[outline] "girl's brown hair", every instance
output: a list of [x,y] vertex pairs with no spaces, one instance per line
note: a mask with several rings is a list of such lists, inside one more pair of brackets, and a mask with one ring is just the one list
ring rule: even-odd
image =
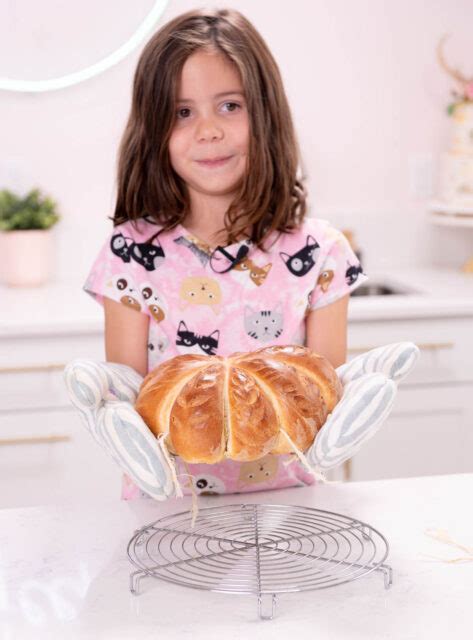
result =
[[296,175],[301,156],[292,121],[290,110],[277,64],[263,39],[251,23],[238,11],[231,9],[209,10],[199,9],[183,13],[165,24],[147,43],[140,57],[134,76],[131,112],[119,147],[117,179],[117,200],[113,220],[115,226],[128,220],[135,221],[145,217],[167,230],[184,221],[190,206],[186,186],[170,165],[168,145],[175,119],[177,86],[182,68],[187,58],[198,49],[210,49],[226,55],[237,67],[241,75],[249,116],[250,136],[247,172],[236,196],[226,212],[224,222],[229,245],[239,239],[247,227],[251,228],[251,240],[264,252],[263,241],[272,231],[289,232],[301,224],[306,212],[306,189]]

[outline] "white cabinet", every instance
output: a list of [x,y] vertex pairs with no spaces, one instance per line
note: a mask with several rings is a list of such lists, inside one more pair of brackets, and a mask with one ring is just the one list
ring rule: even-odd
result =
[[121,472],[107,453],[101,449],[84,427],[77,412],[71,409],[32,411],[0,415],[0,508],[41,505],[73,500],[120,499]]
[[353,481],[452,473],[473,472],[473,319],[469,317],[382,321],[351,322],[348,333],[349,361],[359,353],[384,344],[407,340],[416,343],[420,350],[420,357],[414,369],[400,384],[392,412],[380,429],[344,466],[344,479]]
[[121,471],[107,453],[103,451],[86,430],[77,411],[71,406],[62,377],[64,366],[75,357],[89,357],[103,361],[103,335],[99,333],[86,335],[65,335],[18,339],[11,338],[0,340],[1,363],[0,368],[0,508],[40,505],[74,499],[120,499]]

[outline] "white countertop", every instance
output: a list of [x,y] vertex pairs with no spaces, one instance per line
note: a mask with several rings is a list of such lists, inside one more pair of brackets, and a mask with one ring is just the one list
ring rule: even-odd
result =
[[129,575],[134,568],[126,555],[127,544],[136,530],[166,515],[190,509],[190,496],[163,503],[147,500],[90,503],[0,510],[0,640],[75,638],[152,640],[181,638],[231,640],[284,638],[330,640],[372,639],[433,640],[452,636],[459,640],[472,638],[473,618],[471,599],[473,588],[473,562],[449,563],[424,559],[422,553],[448,558],[463,557],[466,553],[432,539],[424,533],[427,528],[445,529],[456,542],[473,547],[473,516],[471,505],[473,474],[450,475],[351,483],[333,483],[309,487],[233,495],[200,497],[200,507],[247,503],[293,504],[333,511],[362,520],[382,532],[391,547],[385,563],[393,568],[393,584],[385,590],[382,573],[375,572],[348,583],[315,591],[278,594],[274,620],[259,620],[256,595],[236,595],[193,589],[148,577],[142,580],[140,596],[129,592]]
[[[348,315],[350,321],[377,319],[413,318],[426,317],[473,316],[473,274],[467,274],[452,268],[426,268],[414,267],[378,271],[370,270],[368,283],[384,282],[413,290],[408,295],[362,296],[353,296],[350,301]],[[0,285],[0,338],[14,336],[81,333],[101,333],[103,329],[103,312],[99,304],[82,290],[83,281],[72,280],[68,281],[53,281],[43,286],[34,288],[16,288]]]

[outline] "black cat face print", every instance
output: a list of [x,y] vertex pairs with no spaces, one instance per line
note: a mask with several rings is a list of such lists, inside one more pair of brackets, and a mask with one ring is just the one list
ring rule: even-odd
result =
[[112,236],[110,246],[112,253],[120,258],[124,262],[130,263],[130,252],[124,236],[120,233]]
[[295,253],[291,255],[280,251],[280,255],[290,272],[297,277],[305,276],[315,265],[320,252],[320,246],[313,236],[308,235],[306,241],[306,245]]
[[198,346],[202,352],[208,355],[216,355],[217,351],[220,331],[218,330],[214,331],[208,336],[197,334],[188,329],[184,321],[180,321],[177,333],[176,345],[191,348]]
[[135,261],[144,266],[147,271],[153,271],[160,266],[160,264],[164,261],[165,255],[161,246],[154,245],[147,243],[140,243],[138,244],[134,243],[131,247],[131,256]]
[[[132,238],[126,237],[119,233],[112,236],[110,243],[111,251],[125,262],[129,263],[131,259],[143,266],[148,271],[153,271],[161,265],[165,258],[165,252],[157,240],[157,244],[153,244],[156,234],[144,243],[135,243]],[[132,241],[127,245],[127,240]]]
[[359,265],[351,266],[351,264],[347,270],[346,269],[345,277],[347,284],[350,285],[356,282],[359,276],[363,272],[361,264]]

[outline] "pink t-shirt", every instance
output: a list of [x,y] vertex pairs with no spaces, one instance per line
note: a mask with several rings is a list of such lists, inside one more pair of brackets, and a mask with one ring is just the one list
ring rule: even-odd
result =
[[[346,295],[367,279],[346,237],[326,220],[310,217],[305,219],[297,230],[290,233],[273,232],[263,243],[270,253],[263,253],[248,238],[214,251],[180,225],[168,232],[148,219],[138,219],[136,230],[130,220],[113,228],[94,262],[83,288],[101,304],[105,296],[147,315],[149,319],[148,350],[148,372],[169,358],[184,354],[229,355],[237,351],[251,351],[270,345],[305,344],[305,318],[309,309],[319,309]],[[270,455],[253,462],[222,461],[216,464],[185,464],[181,458],[175,457],[178,476],[184,495],[190,495],[189,477],[181,474],[192,474],[195,491],[199,494],[247,492],[313,484],[315,479],[294,454]],[[121,499],[147,497],[124,473]]]

